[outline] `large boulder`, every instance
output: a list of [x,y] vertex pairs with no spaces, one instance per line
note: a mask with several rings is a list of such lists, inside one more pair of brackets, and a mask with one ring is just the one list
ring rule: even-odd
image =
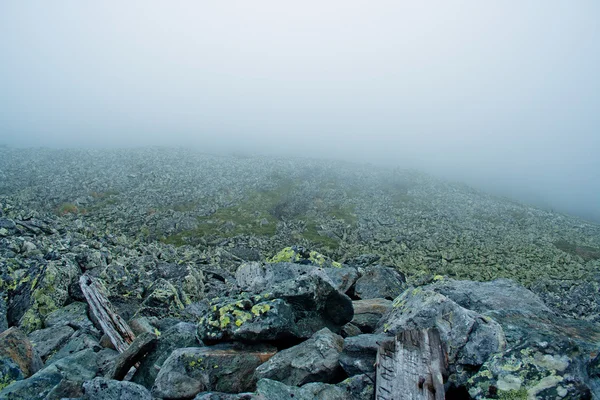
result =
[[444,294],[458,303],[481,313],[487,318],[492,318],[502,326],[507,344],[506,350],[493,355],[467,383],[470,395],[476,399],[483,399],[490,396],[519,396],[539,399],[570,398],[589,398],[593,388],[596,392],[595,397],[600,395],[595,387],[594,379],[588,372],[593,361],[590,356],[597,352],[600,339],[600,325],[591,322],[560,317],[546,306],[535,294],[523,287],[509,280],[503,279],[482,283],[444,279],[430,285],[431,289]]
[[43,364],[39,354],[35,351],[34,347],[26,335],[20,329],[12,327],[0,334],[0,360],[7,361],[16,364],[24,377],[28,377],[32,375],[42,368]]
[[394,339],[386,335],[363,334],[357,336],[345,338],[341,355],[339,360],[340,364],[349,376],[364,374],[368,375],[371,379],[375,380],[376,364],[376,357],[380,344]]
[[339,292],[319,276],[305,275],[295,279],[283,281],[273,287],[269,291],[254,295],[247,293],[231,298],[217,298],[212,300],[207,315],[200,320],[198,332],[201,340],[228,340],[261,341],[278,340],[292,338],[308,338],[323,327],[327,327],[334,331],[339,331],[341,327],[352,319],[353,315],[352,303],[349,297]]
[[386,298],[384,299],[392,300],[402,293],[406,286],[406,280],[403,274],[393,269],[395,268],[378,265],[365,268],[363,274],[356,282],[354,290],[355,296],[361,299]]
[[360,329],[364,333],[372,333],[375,329],[382,316],[391,310],[393,302],[390,300],[379,298],[374,298],[372,299],[353,301],[354,317],[352,323]]
[[81,302],[73,302],[66,306],[58,309],[47,315],[44,321],[44,326],[47,328],[57,326],[69,326],[78,330],[87,330],[95,333],[97,331],[88,316],[88,304]]
[[90,381],[84,382],[83,387],[84,394],[81,400],[151,400],[152,397],[149,391],[143,386],[130,382],[102,378],[98,377]]
[[283,399],[306,400],[372,400],[375,396],[375,389],[372,381],[364,375],[349,378],[342,382],[336,385],[324,383],[309,383],[301,387],[290,386],[278,381],[267,379],[261,379],[257,385],[257,390],[255,394],[255,399],[260,400],[279,400]]
[[220,345],[208,347],[176,349],[163,364],[152,389],[152,394],[156,397],[175,399],[186,399],[191,398],[203,391],[217,391],[231,393],[245,392],[255,390],[255,381],[253,374],[255,369],[274,355],[277,350],[273,347],[261,345],[251,346],[238,345]]
[[333,333],[328,329],[324,328],[316,333],[308,340],[278,353],[255,370],[256,379],[266,378],[280,381],[286,384],[299,386],[311,382],[331,382],[342,376],[343,372],[339,364],[339,359],[343,344],[343,338]]
[[152,386],[163,364],[173,351],[179,348],[196,347],[204,345],[199,340],[197,336],[197,329],[196,325],[189,323],[181,322],[161,333],[158,339],[158,342],[155,349],[149,353],[142,359],[132,380],[137,383],[149,388]]
[[503,331],[500,325],[492,319],[462,307],[449,298],[428,288],[416,288],[407,290],[394,301],[392,310],[379,323],[376,333],[394,335],[405,330],[435,328],[439,331],[442,342],[445,343],[452,374],[450,378],[451,383],[462,386],[470,376],[467,372],[479,368],[492,355],[502,351],[505,346],[505,341]]
[[74,329],[67,325],[60,326],[55,326],[35,331],[29,334],[29,338],[39,355],[44,361],[51,355],[55,353],[66,344],[73,334],[75,332]]

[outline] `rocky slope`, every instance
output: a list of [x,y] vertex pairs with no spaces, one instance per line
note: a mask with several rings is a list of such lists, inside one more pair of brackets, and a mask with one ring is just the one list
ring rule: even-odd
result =
[[[533,208],[414,172],[329,161],[209,155],[182,149],[66,150],[0,148],[0,398],[127,398],[278,399],[293,394],[297,398],[373,398],[374,360],[378,342],[404,329],[436,327],[447,345],[452,368],[446,382],[449,393],[466,398],[581,398],[599,393],[597,351],[600,339],[600,225]],[[115,352],[89,309],[77,282],[82,273],[101,281],[111,302],[139,336],[129,356]],[[141,360],[135,373],[124,378],[116,370],[127,372],[135,355]],[[464,322],[460,330],[447,315]]]

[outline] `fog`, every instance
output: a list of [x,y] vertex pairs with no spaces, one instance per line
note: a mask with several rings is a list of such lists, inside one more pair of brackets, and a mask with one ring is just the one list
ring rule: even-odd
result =
[[94,1],[4,1],[0,3],[0,142],[11,146],[106,147],[159,145],[196,147],[204,151],[239,152],[330,158],[415,168],[515,199],[600,221],[600,1],[584,1],[363,1],[345,0],[288,2],[282,1]]

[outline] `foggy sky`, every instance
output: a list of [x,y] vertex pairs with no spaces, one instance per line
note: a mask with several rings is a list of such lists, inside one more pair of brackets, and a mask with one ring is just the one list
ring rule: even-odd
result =
[[6,1],[0,2],[0,142],[15,146],[109,147],[157,145],[194,146],[206,151],[240,151],[334,158],[418,168],[454,180],[466,182],[495,193],[600,220],[600,2],[595,0],[417,1],[134,1]]

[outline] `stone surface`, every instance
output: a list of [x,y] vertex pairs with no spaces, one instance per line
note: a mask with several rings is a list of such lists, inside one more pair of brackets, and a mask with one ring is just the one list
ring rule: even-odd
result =
[[1,333],[7,329],[8,329],[8,324],[6,316],[7,311],[6,306],[5,297],[4,299],[4,294],[1,290],[0,293],[0,333]]
[[364,374],[368,375],[372,380],[375,380],[376,362],[377,352],[380,344],[394,339],[386,335],[362,334],[357,336],[344,339],[343,349],[339,359],[340,364],[345,371],[350,376]]
[[310,383],[300,387],[290,386],[278,381],[267,379],[262,379],[258,381],[256,395],[256,400],[280,400],[284,399],[305,400],[372,400],[375,396],[372,382],[363,376],[350,378],[337,385],[322,383]]
[[149,391],[144,387],[134,383],[108,379],[99,377],[90,381],[84,382],[83,387],[84,393],[81,400],[151,400],[152,397]]
[[35,349],[44,362],[50,355],[56,352],[65,345],[74,333],[74,329],[67,325],[60,325],[58,326],[51,327],[44,329],[38,330],[31,333],[28,336]]
[[255,374],[257,379],[267,378],[280,381],[286,384],[299,386],[309,382],[331,382],[343,375],[339,363],[339,359],[343,344],[343,339],[326,328],[315,333],[310,339],[295,346],[279,352],[266,362],[257,368]]
[[156,347],[157,343],[157,337],[154,333],[146,332],[135,338],[135,339],[126,350],[119,354],[119,356],[114,360],[114,364],[111,370],[107,375],[108,378],[118,380],[123,380],[131,368]]
[[66,306],[58,309],[47,315],[44,321],[44,326],[47,328],[59,325],[67,325],[78,330],[88,330],[93,332],[97,331],[88,317],[88,307],[86,303],[80,302],[74,302]]
[[255,380],[252,374],[256,368],[275,354],[276,349],[269,346],[218,345],[209,347],[176,349],[163,364],[152,389],[152,394],[157,397],[180,399],[191,398],[203,391],[211,391],[236,393],[252,391],[255,387]]
[[390,267],[376,265],[367,267],[361,277],[356,281],[354,293],[360,299],[384,298],[390,300],[392,300],[402,293],[406,286],[406,280],[403,274]]
[[175,350],[179,348],[194,347],[198,347],[204,345],[198,338],[196,325],[189,323],[181,322],[160,334],[156,348],[153,350],[142,359],[132,380],[146,387],[151,388],[164,362],[171,354]]
[[375,329],[382,316],[392,308],[392,301],[380,298],[354,301],[353,300],[354,316],[352,323],[360,329],[364,333],[372,333]]
[[8,359],[18,366],[22,372],[24,377],[28,377],[32,375],[42,368],[43,364],[39,355],[35,350],[32,344],[28,338],[19,328],[12,327],[0,334],[0,359]]

